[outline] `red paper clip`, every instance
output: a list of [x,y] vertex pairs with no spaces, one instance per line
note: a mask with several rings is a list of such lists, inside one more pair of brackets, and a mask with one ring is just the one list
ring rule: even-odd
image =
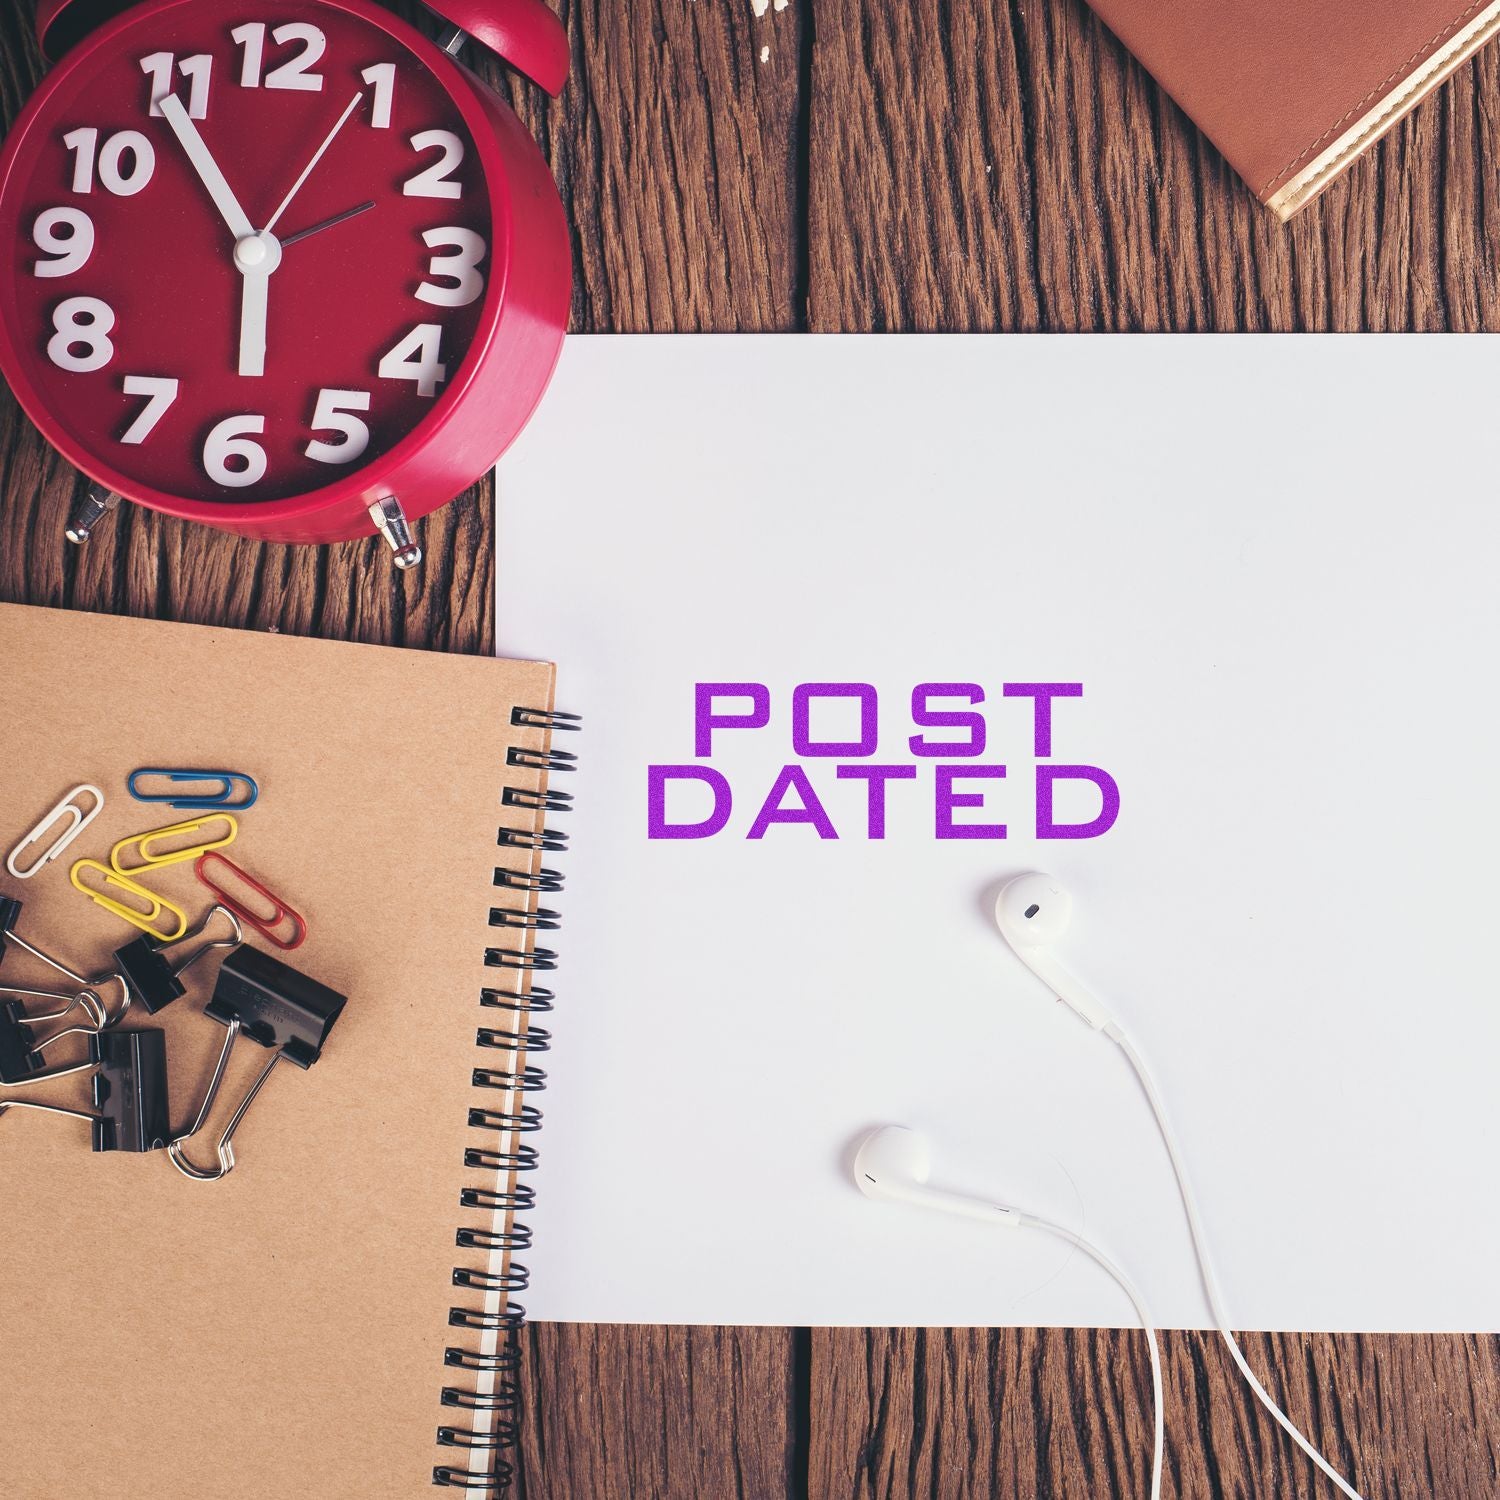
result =
[[[197,859],[194,866],[196,876],[224,906],[263,935],[271,943],[284,951],[290,951],[300,946],[307,936],[307,924],[302,916],[229,859],[216,851],[207,851]],[[231,891],[216,882],[205,870],[212,863],[223,865],[248,890],[263,899],[270,909],[269,914],[253,910]],[[292,934],[289,940],[277,934],[287,924],[291,924]]]

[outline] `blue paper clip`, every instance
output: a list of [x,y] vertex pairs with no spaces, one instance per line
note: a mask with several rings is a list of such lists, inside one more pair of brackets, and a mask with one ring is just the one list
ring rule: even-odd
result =
[[[132,771],[127,780],[128,793],[139,802],[163,803],[172,808],[186,810],[241,810],[253,806],[258,799],[259,789],[254,779],[241,773],[217,770],[179,769],[144,767]],[[218,783],[219,789],[194,795],[181,795],[175,791],[157,792],[144,792],[139,789],[138,780],[149,777],[160,777],[173,784],[190,783]],[[242,786],[246,793],[241,800],[235,800],[238,786]]]

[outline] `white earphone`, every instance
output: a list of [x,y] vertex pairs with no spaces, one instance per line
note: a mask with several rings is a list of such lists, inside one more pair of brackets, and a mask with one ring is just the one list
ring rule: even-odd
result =
[[995,905],[995,920],[1002,936],[1020,959],[1044,984],[1092,1028],[1104,1034],[1120,1048],[1136,1075],[1152,1109],[1176,1177],[1205,1291],[1220,1333],[1240,1373],[1256,1397],[1314,1464],[1351,1500],[1362,1500],[1357,1491],[1336,1471],[1278,1406],[1249,1366],[1231,1330],[1208,1252],[1206,1234],[1180,1151],[1157,1086],[1141,1054],[1096,998],[1057,961],[1052,950],[1070,926],[1073,899],[1065,887],[1052,876],[1032,871],[1012,878],[1002,889]]
[[1072,916],[1072,896],[1054,877],[1034,872],[1014,877],[1004,885],[996,901],[995,920],[1003,937],[1021,960],[1069,1007],[1094,1030],[1106,1030],[1113,1024],[1110,1017],[1092,993],[1054,958],[1051,947],[1067,932]]
[[854,1175],[857,1186],[867,1197],[896,1201],[995,1224],[1019,1227],[1023,1219],[1015,1208],[929,1187],[931,1153],[926,1137],[906,1127],[884,1126],[873,1131],[863,1139],[854,1158]]
[[1121,1269],[1099,1247],[1070,1230],[1045,1218],[977,1197],[929,1187],[930,1150],[926,1137],[908,1128],[888,1125],[874,1130],[862,1140],[854,1157],[854,1182],[868,1197],[893,1201],[1002,1226],[1035,1229],[1058,1238],[1078,1248],[1109,1274],[1128,1296],[1145,1330],[1152,1372],[1154,1442],[1150,1500],[1159,1500],[1164,1444],[1164,1418],[1160,1354],[1154,1326],[1141,1294]]

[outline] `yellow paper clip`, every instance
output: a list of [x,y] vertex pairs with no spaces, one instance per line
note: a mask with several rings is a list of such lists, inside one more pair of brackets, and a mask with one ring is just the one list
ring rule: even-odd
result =
[[[83,859],[74,863],[70,871],[70,880],[73,886],[96,903],[162,943],[173,943],[188,931],[188,917],[183,909],[148,890],[117,870],[112,869],[93,859]],[[102,891],[91,889],[83,883],[82,874],[85,870],[96,871],[103,877],[104,885],[119,890],[136,899],[145,909],[129,906]],[[170,913],[177,921],[176,930],[164,930],[156,924],[163,913]]]
[[[216,813],[132,836],[120,841],[111,849],[110,864],[115,873],[125,876],[196,859],[202,854],[229,845],[237,836],[239,822],[229,813]],[[213,839],[199,839],[193,837],[214,823],[224,823],[228,830],[224,837]],[[174,837],[184,837],[194,840],[182,846],[156,853],[153,846]],[[125,853],[133,848],[138,851],[139,862],[125,863]]]

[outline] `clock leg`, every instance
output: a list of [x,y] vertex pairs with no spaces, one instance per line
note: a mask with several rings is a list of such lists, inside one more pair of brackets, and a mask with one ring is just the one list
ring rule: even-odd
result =
[[[458,57],[470,38],[468,32],[456,26],[448,26],[438,39],[438,46],[450,56]],[[438,15],[438,11],[433,11],[433,15]],[[433,8],[428,6],[429,11]]]
[[419,564],[423,556],[421,548],[415,543],[404,511],[398,499],[392,495],[370,506],[369,513],[371,519],[392,550],[397,569],[407,570]]
[[98,523],[120,504],[120,496],[106,490],[100,486],[91,484],[83,496],[72,509],[65,532],[68,541],[80,546],[87,542]]

